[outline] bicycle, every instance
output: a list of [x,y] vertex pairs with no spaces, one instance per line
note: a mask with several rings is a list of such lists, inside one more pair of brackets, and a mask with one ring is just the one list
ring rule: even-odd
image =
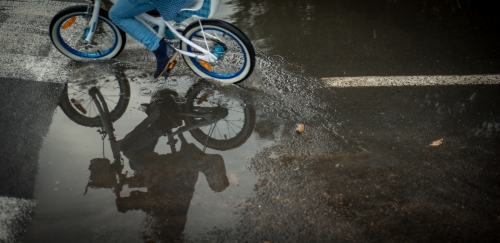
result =
[[[255,64],[255,51],[248,37],[240,30],[234,26],[224,21],[210,18],[214,16],[220,4],[220,0],[196,0],[193,5],[180,11],[174,21],[164,21],[156,10],[135,17],[161,38],[165,38],[180,54],[189,68],[196,74],[203,78],[212,79],[224,83],[237,83],[245,80],[252,74]],[[53,18],[49,27],[50,38],[55,47],[64,55],[76,61],[89,60],[102,60],[114,58],[123,51],[126,41],[126,34],[109,19],[107,10],[101,9],[102,0],[87,0],[88,5],[71,6],[60,11]],[[114,4],[119,0],[110,0]]]

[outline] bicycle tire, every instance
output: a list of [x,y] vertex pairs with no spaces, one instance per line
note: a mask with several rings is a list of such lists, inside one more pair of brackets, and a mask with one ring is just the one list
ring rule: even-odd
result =
[[[66,83],[60,98],[59,105],[62,110],[71,120],[80,125],[88,127],[102,127],[102,122],[98,113],[95,109],[94,112],[95,116],[92,116],[92,108],[94,105],[93,101],[88,92],[90,88],[95,86],[100,90],[107,102],[108,108],[111,108],[107,118],[109,122],[114,122],[120,118],[125,112],[130,99],[130,87],[128,79],[123,75],[115,75],[116,85],[114,81],[104,80],[94,80],[84,83]],[[72,86],[76,86],[73,90]],[[111,100],[113,104],[109,104]],[[89,115],[85,114],[89,111]],[[73,95],[77,97],[72,98]],[[110,105],[115,107],[109,107]]]
[[[202,47],[208,46],[213,54],[219,56],[219,60],[213,63],[201,63],[196,58],[183,55],[184,60],[191,70],[202,78],[213,79],[223,83],[232,84],[241,82],[248,78],[253,72],[255,64],[255,51],[248,37],[240,30],[234,26],[226,22],[219,20],[200,20],[201,26],[198,21],[191,24],[185,29],[183,34],[186,38]],[[181,42],[181,50],[194,53],[201,53],[190,46],[185,42]],[[207,33],[215,37],[208,37],[202,33]]]
[[81,41],[86,33],[85,29],[89,21],[85,19],[92,17],[87,14],[87,6],[81,6],[79,5],[66,8],[57,13],[52,19],[49,28],[50,37],[53,44],[61,53],[75,61],[90,60],[104,60],[113,58],[120,54],[125,47],[126,39],[126,34],[113,23],[109,18],[106,10],[100,8],[98,25],[91,44],[85,44]]
[[[237,148],[247,141],[253,132],[255,125],[256,116],[255,111],[251,105],[246,105],[239,99],[227,97],[219,97],[224,95],[217,90],[205,85],[199,85],[194,87],[189,91],[187,96],[186,107],[188,111],[196,110],[196,106],[202,104],[210,106],[219,105],[214,103],[217,102],[219,103],[223,100],[229,111],[228,116],[222,119],[226,124],[228,133],[231,134],[230,124],[234,126],[236,122],[233,120],[229,120],[229,118],[233,119],[239,115],[243,115],[241,130],[228,139],[225,133],[223,139],[222,135],[225,131],[217,130],[217,134],[221,135],[221,139],[213,138],[208,134],[212,127],[210,126],[190,130],[192,137],[202,144],[210,148],[222,151]],[[185,116],[185,122],[187,126],[192,126],[204,121],[202,118],[197,118],[190,116]],[[230,114],[235,111],[235,108],[239,108],[242,110],[241,114]],[[212,93],[209,97],[205,95],[207,92]],[[217,128],[213,128],[214,133]]]

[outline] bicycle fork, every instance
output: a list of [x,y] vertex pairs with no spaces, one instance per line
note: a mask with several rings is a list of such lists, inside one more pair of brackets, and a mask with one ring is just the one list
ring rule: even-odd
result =
[[97,24],[98,21],[100,8],[101,8],[102,0],[87,0],[88,4],[87,12],[87,16],[91,14],[91,18],[88,25],[85,30],[82,37],[83,42],[86,44],[90,43],[96,30]]
[[103,128],[108,135],[108,138],[110,142],[114,158],[118,160],[121,156],[120,155],[120,144],[116,140],[116,138],[113,132],[114,130],[110,121],[108,121],[107,116],[109,114],[109,110],[106,103],[104,98],[98,88],[94,86],[89,90],[89,94],[97,107]]

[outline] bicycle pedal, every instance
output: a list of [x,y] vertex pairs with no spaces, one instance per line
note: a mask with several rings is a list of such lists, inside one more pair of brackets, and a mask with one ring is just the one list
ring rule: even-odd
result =
[[177,62],[175,59],[174,61],[173,61],[169,63],[167,68],[167,72],[171,72],[169,71],[172,70],[175,66]]
[[177,62],[176,60],[173,61],[167,64],[167,68],[163,74],[162,76],[165,78],[168,78],[171,70],[174,68]]

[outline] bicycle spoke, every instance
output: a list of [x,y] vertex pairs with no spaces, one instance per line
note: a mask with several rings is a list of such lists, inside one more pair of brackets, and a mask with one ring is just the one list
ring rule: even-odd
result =
[[79,100],[82,96],[87,95],[85,93],[81,92],[82,93],[78,95],[80,96],[74,97],[75,100]]
[[212,137],[212,135],[218,122],[217,122],[209,127],[212,129],[210,130],[207,138],[208,141],[208,137]]
[[92,105],[93,101],[93,100],[90,96],[86,99],[82,99],[84,100],[80,103],[84,104],[88,104],[88,106]]
[[[226,120],[226,125],[228,129],[227,129],[229,132],[229,124]],[[231,138],[230,134],[229,135]]]
[[217,131],[221,138],[223,137],[222,134],[221,134],[219,129],[217,128],[219,127],[214,127],[218,130]]
[[243,122],[243,120],[241,119],[234,120],[228,119],[224,119],[225,121],[232,122]]
[[[242,129],[243,128],[236,125],[233,123],[226,121],[228,123],[233,125],[234,126],[240,128],[238,129]],[[234,130],[233,129],[233,131],[234,131]],[[236,133],[236,132],[235,131],[235,133]]]
[[119,102],[108,98],[107,97],[109,96],[104,96],[104,99],[107,101],[109,101],[115,104],[116,104]]
[[91,103],[90,101],[86,107],[85,106],[86,110],[87,112],[88,110],[89,116],[90,117],[91,117],[91,113],[92,111],[93,110],[89,109],[91,105]]
[[82,94],[83,95],[87,95],[89,94],[85,92],[78,89],[76,89],[72,88],[71,90],[75,91],[73,92],[78,92]]

